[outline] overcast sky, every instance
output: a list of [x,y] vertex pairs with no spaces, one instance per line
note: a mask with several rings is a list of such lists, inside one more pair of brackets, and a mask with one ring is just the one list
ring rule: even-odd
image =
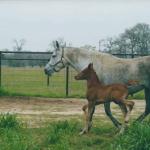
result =
[[0,0],[0,49],[8,48],[8,49],[12,50],[13,44],[13,38],[18,40],[23,38],[26,39],[25,49],[33,51],[45,51],[48,47],[49,42],[59,37],[63,37],[67,42],[71,42],[75,46],[81,46],[86,44],[90,44],[98,48],[98,43],[99,39],[101,39],[112,36],[116,36],[120,33],[124,32],[125,29],[133,26],[137,23],[146,23],[150,24],[150,1],[138,0],[134,1],[134,0],[77,0],[29,0],[24,1],[6,0]]

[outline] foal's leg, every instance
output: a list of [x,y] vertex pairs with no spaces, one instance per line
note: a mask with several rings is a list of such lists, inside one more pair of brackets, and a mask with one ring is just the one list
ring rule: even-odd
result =
[[128,111],[125,104],[122,102],[120,103],[119,104],[119,105],[123,114],[124,118],[124,122],[121,128],[119,133],[122,134],[123,133],[126,126],[127,121],[128,117]]
[[108,103],[104,103],[105,112],[106,114],[111,120],[116,127],[119,128],[121,127],[121,123],[113,117],[112,113],[111,112],[110,106],[110,102],[106,102]]
[[130,115],[134,105],[134,102],[133,101],[123,100],[124,104],[129,108],[127,115],[125,119],[125,122],[128,123]]
[[128,115],[128,119],[126,120],[128,123],[130,115],[134,105],[134,103],[135,102],[126,100],[125,103],[128,108],[129,108]]
[[[90,128],[92,123],[90,122],[92,122],[92,118],[95,108],[95,101],[92,101],[92,100],[88,102],[88,112],[86,114],[86,110],[84,111],[86,116],[86,124],[84,128],[80,133],[80,135],[81,135],[88,132]],[[87,106],[85,105],[84,105],[85,109]]]
[[[85,120],[84,126],[86,126],[87,113],[88,104],[85,104],[82,108],[82,109],[84,113],[84,122]],[[80,135],[82,133],[81,131]]]
[[145,92],[144,90],[145,94],[146,103],[145,112],[138,117],[137,121],[142,121],[150,112],[150,86],[149,88],[145,88]]
[[[87,112],[88,104],[85,104],[82,108],[82,109],[84,113],[85,120],[86,120],[87,116]],[[96,105],[103,104],[99,101],[96,101],[95,104],[96,107]],[[95,111],[95,107],[94,106],[94,108],[92,112],[92,117]],[[92,123],[90,127],[89,125],[89,129],[88,129],[89,131],[91,127],[92,125]],[[87,121],[85,121],[85,122],[86,122]]]
[[129,109],[129,111],[133,111],[132,110],[135,103],[132,101],[124,100],[124,102]]
[[[86,117],[87,112],[86,109],[87,111],[88,105],[89,104],[85,104],[82,108],[83,111]],[[95,106],[101,104],[103,104],[99,101],[96,101],[95,104]],[[92,113],[94,113],[95,109],[94,108]]]
[[86,111],[88,107],[88,104],[85,104],[82,108],[83,111],[85,116],[87,116],[87,111]]

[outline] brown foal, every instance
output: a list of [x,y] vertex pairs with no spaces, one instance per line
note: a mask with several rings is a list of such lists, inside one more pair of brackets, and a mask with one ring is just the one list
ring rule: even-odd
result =
[[[86,133],[90,130],[92,121],[92,117],[95,109],[95,105],[102,104],[109,102],[113,102],[119,105],[121,109],[124,116],[124,124],[125,126],[127,122],[128,124],[129,119],[129,115],[133,108],[134,104],[134,102],[132,101],[127,101],[126,99],[128,95],[128,92],[127,85],[123,84],[119,84],[103,85],[99,80],[93,68],[93,64],[91,62],[86,69],[83,70],[77,75],[75,77],[76,80],[87,80],[87,90],[86,95],[88,102],[88,104],[84,105],[82,109],[84,112],[86,118],[86,122],[85,127],[80,133],[81,134]],[[120,132],[123,132],[124,129],[124,126],[122,126],[123,128],[121,128]],[[86,112],[86,110],[88,107],[88,112]],[[128,111],[127,109],[128,107]]]

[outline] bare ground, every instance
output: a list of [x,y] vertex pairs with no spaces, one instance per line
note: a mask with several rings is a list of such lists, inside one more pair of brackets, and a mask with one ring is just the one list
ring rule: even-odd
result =
[[[82,106],[88,102],[84,99],[70,98],[65,99],[61,98],[37,98],[31,97],[33,98],[27,97],[0,97],[0,113],[9,113],[16,114],[18,118],[25,122],[28,127],[37,127],[41,126],[46,122],[57,120],[62,120],[66,119],[75,118],[81,120],[83,119],[82,114]],[[143,100],[134,100],[135,104],[133,111],[130,118],[134,119],[138,116],[144,111],[145,105],[145,101]],[[96,109],[94,116],[95,116],[101,120],[106,121],[110,121],[108,117],[105,114],[104,109],[102,104],[101,106],[97,106]],[[121,112],[118,106],[114,104],[111,105],[111,106],[113,114],[118,118],[122,116]]]

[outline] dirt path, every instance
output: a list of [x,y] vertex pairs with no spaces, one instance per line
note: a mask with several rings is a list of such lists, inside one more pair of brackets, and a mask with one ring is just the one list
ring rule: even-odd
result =
[[[29,127],[32,126],[39,126],[46,122],[50,120],[61,120],[73,118],[82,119],[82,111],[81,109],[84,104],[86,104],[86,100],[84,99],[68,98],[70,99],[56,98],[43,98],[13,97],[0,97],[0,113],[8,113],[6,112],[17,114],[17,117],[26,122]],[[145,105],[145,101],[143,100],[133,100],[135,101],[135,105],[134,109],[132,113],[132,118],[135,118],[144,111]],[[103,105],[99,106],[97,106],[95,114],[95,116],[100,118],[101,119],[105,118],[105,121],[110,121],[106,116],[104,110]],[[111,108],[113,113],[116,117],[121,117],[121,112],[117,105],[113,104],[112,104]]]

